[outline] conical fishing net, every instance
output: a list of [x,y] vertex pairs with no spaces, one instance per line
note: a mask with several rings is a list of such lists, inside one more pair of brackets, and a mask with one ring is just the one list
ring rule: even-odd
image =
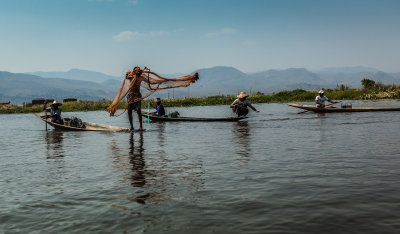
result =
[[[106,111],[110,113],[110,116],[118,116],[124,113],[130,104],[144,99],[149,96],[153,93],[159,91],[174,88],[182,87],[186,87],[198,80],[199,78],[197,73],[191,75],[183,76],[175,78],[166,78],[162,77],[155,73],[150,71],[151,70],[147,68],[141,69],[139,67],[135,67],[134,70],[129,70],[126,74],[125,78],[113,102],[106,110]],[[117,110],[118,103],[124,99],[127,96],[127,104],[124,109]]]

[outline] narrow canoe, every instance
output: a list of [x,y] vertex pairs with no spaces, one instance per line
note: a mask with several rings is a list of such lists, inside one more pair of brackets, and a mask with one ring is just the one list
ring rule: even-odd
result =
[[190,122],[188,121],[199,122],[230,122],[242,120],[248,118],[246,117],[236,117],[216,118],[207,118],[187,117],[179,117],[175,118],[163,117],[152,115],[151,114],[149,115],[146,113],[142,113],[142,116],[146,118],[148,118],[153,121],[175,121],[175,122],[179,121],[183,121]]
[[309,111],[312,111],[322,113],[341,112],[364,112],[383,111],[400,111],[400,107],[358,107],[348,108],[334,107],[330,106],[323,108],[316,107],[315,105],[311,105],[291,104],[287,104],[290,106],[302,109]]
[[88,122],[83,122],[83,124],[87,127],[83,128],[79,128],[63,124],[59,124],[52,122],[48,116],[47,120],[46,117],[44,113],[40,113],[35,115],[39,117],[39,118],[46,122],[50,125],[56,129],[66,130],[75,131],[95,131],[114,132],[129,131],[129,129],[127,128],[112,126]]

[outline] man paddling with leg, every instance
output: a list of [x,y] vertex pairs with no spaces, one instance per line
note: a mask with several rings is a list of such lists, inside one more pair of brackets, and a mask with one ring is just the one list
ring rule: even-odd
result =
[[333,101],[329,100],[325,95],[324,97],[324,92],[325,91],[321,90],[320,89],[318,97],[317,95],[315,99],[316,106],[320,108],[324,108],[326,105],[325,106],[325,101],[327,101],[333,104],[338,103],[338,102]]

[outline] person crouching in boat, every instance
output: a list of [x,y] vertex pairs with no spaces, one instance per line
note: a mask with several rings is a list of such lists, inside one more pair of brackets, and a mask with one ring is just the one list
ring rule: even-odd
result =
[[162,117],[165,116],[165,111],[164,107],[161,102],[161,99],[160,98],[156,98],[154,101],[156,102],[155,110],[157,111],[151,113],[151,114]]
[[315,99],[316,106],[320,108],[324,108],[325,106],[325,101],[327,101],[333,104],[338,103],[338,102],[333,101],[329,100],[325,95],[324,97],[324,92],[325,91],[321,90],[320,89],[318,97],[317,95]]
[[59,103],[55,100],[51,105],[51,107],[46,109],[47,101],[45,102],[44,109],[46,112],[50,112],[51,123],[52,122],[59,124],[63,124],[63,121],[61,117],[61,109],[58,107],[62,105],[63,104]]
[[240,117],[242,116],[246,117],[246,116],[248,113],[249,112],[247,107],[250,107],[253,111],[258,112],[260,111],[258,110],[252,106],[250,102],[246,99],[249,95],[248,95],[244,92],[240,92],[240,94],[236,96],[239,98],[235,100],[230,106],[231,109],[232,107],[233,112],[237,114],[239,118]]

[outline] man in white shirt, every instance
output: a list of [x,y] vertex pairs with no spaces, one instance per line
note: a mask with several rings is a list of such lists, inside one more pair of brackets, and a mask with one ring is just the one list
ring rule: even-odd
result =
[[338,103],[338,102],[333,101],[329,100],[325,95],[324,97],[324,92],[325,91],[321,90],[320,89],[318,97],[317,95],[315,99],[316,106],[320,108],[324,108],[325,106],[325,101],[327,101],[333,104]]

